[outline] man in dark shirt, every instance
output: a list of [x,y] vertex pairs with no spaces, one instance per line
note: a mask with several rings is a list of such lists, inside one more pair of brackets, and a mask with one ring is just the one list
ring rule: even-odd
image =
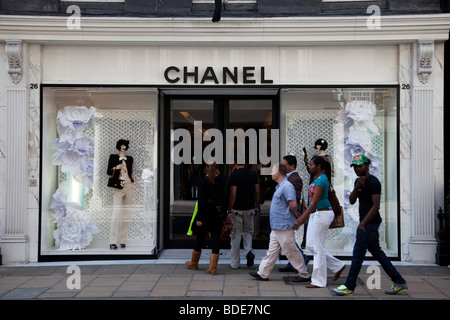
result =
[[389,290],[385,291],[386,294],[394,294],[408,290],[406,282],[393,265],[380,247],[378,229],[382,220],[379,212],[381,193],[381,185],[378,179],[369,173],[370,160],[364,155],[356,155],[351,164],[358,178],[355,182],[354,189],[350,195],[349,199],[352,206],[359,198],[359,208],[360,222],[357,228],[356,241],[354,247],[351,267],[345,283],[337,288],[333,289],[332,292],[338,295],[353,295],[356,287],[356,283],[367,249],[371,254],[380,263],[384,270],[394,283]]
[[231,250],[230,257],[231,261],[230,266],[233,269],[238,269],[240,262],[240,246],[241,238],[243,238],[243,243],[244,249],[247,253],[247,266],[253,266],[255,257],[252,251],[252,239],[254,228],[254,217],[255,212],[258,208],[259,190],[259,184],[257,176],[255,172],[247,168],[242,164],[235,163],[235,169],[230,176],[230,190],[229,209],[228,214],[231,214],[231,219],[233,223],[233,230],[231,234]]

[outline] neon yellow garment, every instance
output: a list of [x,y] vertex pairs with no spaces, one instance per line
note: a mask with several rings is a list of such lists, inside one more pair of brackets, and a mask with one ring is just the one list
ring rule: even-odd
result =
[[196,203],[194,211],[190,224],[187,234],[189,236],[191,236],[193,234],[192,229],[192,225],[195,220],[196,215],[198,211],[198,201],[196,201]]

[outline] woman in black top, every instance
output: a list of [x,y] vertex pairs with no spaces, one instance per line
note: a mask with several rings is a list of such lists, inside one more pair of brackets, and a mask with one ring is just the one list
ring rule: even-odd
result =
[[129,140],[120,140],[116,143],[116,147],[119,151],[118,154],[111,154],[109,158],[107,172],[109,176],[113,175],[119,179],[124,181],[123,189],[113,188],[113,210],[111,218],[110,241],[110,249],[113,250],[117,249],[117,243],[120,243],[120,248],[125,248],[129,222],[130,221],[134,181],[133,176],[133,157],[125,155],[125,151],[127,151],[129,147]]
[[125,151],[127,151],[129,147],[129,140],[120,140],[116,143],[116,148],[119,150],[119,154],[111,154],[109,158],[108,164],[107,171],[108,176],[111,176],[114,171],[114,177],[120,178],[121,173],[121,169],[126,169],[131,182],[135,182],[132,175],[133,171],[133,157],[129,156],[125,156]]
[[217,165],[215,162],[206,166],[206,171],[207,175],[199,180],[198,187],[198,211],[194,223],[194,231],[196,234],[196,238],[191,260],[185,263],[187,267],[194,270],[198,270],[198,262],[200,258],[202,246],[206,235],[210,234],[211,238],[212,252],[210,259],[210,265],[206,272],[215,275],[217,274],[217,265],[219,257],[220,243],[220,235],[226,213],[223,200],[225,186],[223,177],[217,173]]

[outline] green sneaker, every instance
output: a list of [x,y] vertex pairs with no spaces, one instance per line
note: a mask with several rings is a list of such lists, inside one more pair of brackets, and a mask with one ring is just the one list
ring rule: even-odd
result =
[[408,289],[406,283],[402,284],[400,284],[394,283],[391,287],[390,289],[385,291],[386,294],[395,294],[406,291]]
[[340,285],[338,288],[332,289],[332,292],[336,294],[336,295],[343,296],[350,296],[354,295],[354,293],[353,291],[348,289],[345,285]]

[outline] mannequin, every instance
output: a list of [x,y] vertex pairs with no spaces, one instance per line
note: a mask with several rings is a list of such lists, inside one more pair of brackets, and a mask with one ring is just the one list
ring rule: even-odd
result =
[[111,154],[109,158],[107,172],[108,176],[114,173],[114,175],[118,175],[120,180],[124,180],[124,187],[121,189],[113,188],[113,212],[111,218],[110,241],[110,249],[113,250],[117,249],[117,243],[120,243],[120,248],[125,248],[129,222],[130,220],[133,191],[133,186],[134,182],[132,174],[133,158],[130,156],[126,156],[125,153],[129,147],[129,141],[121,139],[115,144],[119,154]]
[[328,144],[326,140],[322,139],[318,139],[315,143],[315,149],[319,150],[318,151],[318,155],[324,157],[327,162],[330,166],[330,173],[331,177],[334,177],[334,167],[332,157],[325,152],[328,146]]
[[[314,148],[319,151],[317,155],[324,157],[329,166],[327,174],[328,177],[331,181],[331,177],[334,177],[334,166],[333,161],[331,156],[326,153],[326,148],[327,150],[328,145],[327,141],[321,138],[315,141]],[[306,151],[306,148],[303,148],[304,156],[304,162],[307,169],[308,173],[310,173],[309,168],[309,162]],[[310,178],[310,182],[312,181]]]

